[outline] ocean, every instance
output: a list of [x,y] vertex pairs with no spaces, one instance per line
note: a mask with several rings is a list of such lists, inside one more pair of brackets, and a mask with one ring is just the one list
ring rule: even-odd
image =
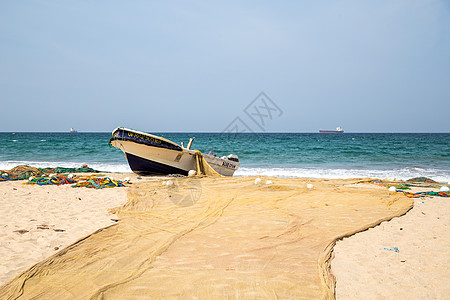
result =
[[[385,179],[407,179],[424,176],[442,182],[450,182],[450,133],[351,133],[335,134],[313,133],[243,133],[239,134],[225,133],[153,133],[178,143],[183,141],[186,145],[190,137],[195,137],[192,149],[197,149],[205,153],[212,150],[219,156],[231,154],[238,154],[241,165],[235,176],[257,175],[283,177],[344,178],[367,177]],[[97,170],[115,172],[131,172],[123,153],[108,144],[111,133],[26,133],[22,132],[10,133],[2,132],[0,136],[0,170],[7,170],[18,165],[28,165],[38,167],[79,167],[84,164]]]

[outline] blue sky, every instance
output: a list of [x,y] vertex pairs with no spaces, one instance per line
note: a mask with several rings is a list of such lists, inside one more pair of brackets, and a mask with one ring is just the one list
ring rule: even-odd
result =
[[237,116],[253,130],[258,130],[245,113],[245,108],[263,91],[283,112],[264,124],[264,131],[315,132],[319,129],[330,129],[340,125],[349,132],[450,132],[449,104],[450,94],[450,2],[445,0],[350,1],[87,1],[1,1],[0,6],[0,97],[2,105],[0,131],[68,131],[71,126],[81,131],[111,131],[118,125],[151,132],[172,131],[223,131]]

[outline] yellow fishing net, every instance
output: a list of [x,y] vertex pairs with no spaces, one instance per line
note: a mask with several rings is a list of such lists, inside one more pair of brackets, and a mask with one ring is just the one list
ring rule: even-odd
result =
[[[135,184],[128,190],[128,203],[115,211],[120,220],[116,225],[97,231],[31,268],[0,289],[0,298],[14,299],[21,295],[25,298],[60,299],[86,298],[91,299],[197,298],[202,299],[227,298],[252,299],[256,298],[313,299],[334,298],[334,279],[330,271],[331,250],[336,239],[370,227],[392,217],[402,215],[412,207],[413,200],[373,185],[358,184],[359,180],[315,180],[270,178],[274,184],[254,184],[255,178],[198,178],[173,178],[174,186],[162,186],[160,181]],[[314,187],[307,190],[307,183],[312,183]]]
[[204,158],[202,153],[198,150],[194,150],[195,152],[195,156],[197,171],[197,175],[200,176],[204,175],[208,176],[221,177],[222,175],[216,172],[209,164]]

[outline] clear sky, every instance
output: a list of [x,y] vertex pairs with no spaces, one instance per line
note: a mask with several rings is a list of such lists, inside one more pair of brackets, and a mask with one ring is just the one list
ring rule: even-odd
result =
[[171,131],[223,131],[236,117],[253,130],[259,130],[244,111],[262,91],[279,107],[262,127],[266,131],[309,132],[341,126],[348,132],[450,132],[450,0],[310,1],[137,1],[91,0],[63,1],[51,0],[19,1],[0,1],[0,71],[1,131],[68,131],[71,126],[80,131],[110,131],[119,126],[152,132]]

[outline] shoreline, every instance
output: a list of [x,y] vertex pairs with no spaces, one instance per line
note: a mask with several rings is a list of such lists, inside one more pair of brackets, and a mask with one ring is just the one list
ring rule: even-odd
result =
[[[0,182],[0,194],[8,199],[9,204],[5,202],[0,203],[3,207],[2,211],[8,211],[11,218],[1,223],[0,234],[2,245],[0,255],[5,258],[5,263],[0,264],[0,274],[6,274],[0,280],[0,287],[33,265],[95,231],[117,223],[115,215],[108,212],[111,208],[119,207],[127,202],[127,188],[117,188],[98,190],[79,188],[72,188],[68,185],[64,186],[35,186],[21,185],[25,181]],[[354,236],[364,235],[369,229],[338,242],[334,248],[335,258],[331,261],[332,272],[337,277],[336,296],[347,295],[352,295],[353,292],[343,291],[342,286],[344,279],[338,266],[335,273],[334,264],[342,260],[340,251],[336,250]],[[156,181],[169,178],[167,177],[140,177],[134,174],[126,173],[109,173],[105,175],[121,180],[126,177],[131,177],[132,182]],[[382,223],[382,227],[403,218],[409,215],[414,209],[401,217]],[[354,260],[349,252],[345,252],[345,259]],[[435,220],[430,220],[431,227],[436,225]],[[365,246],[366,242],[359,242],[358,246]],[[317,181],[330,181],[327,179],[313,179]],[[350,285],[357,290],[362,286]],[[425,217],[432,214],[425,210]],[[22,234],[16,230],[28,230]],[[23,205],[28,209],[28,213],[24,212]],[[351,248],[362,250],[353,245]],[[372,268],[371,273],[377,273]],[[406,251],[402,245],[402,252]],[[448,204],[445,209],[448,213]],[[21,219],[17,216],[22,214]],[[370,188],[381,188],[373,186]],[[16,204],[21,203],[22,207]]]

